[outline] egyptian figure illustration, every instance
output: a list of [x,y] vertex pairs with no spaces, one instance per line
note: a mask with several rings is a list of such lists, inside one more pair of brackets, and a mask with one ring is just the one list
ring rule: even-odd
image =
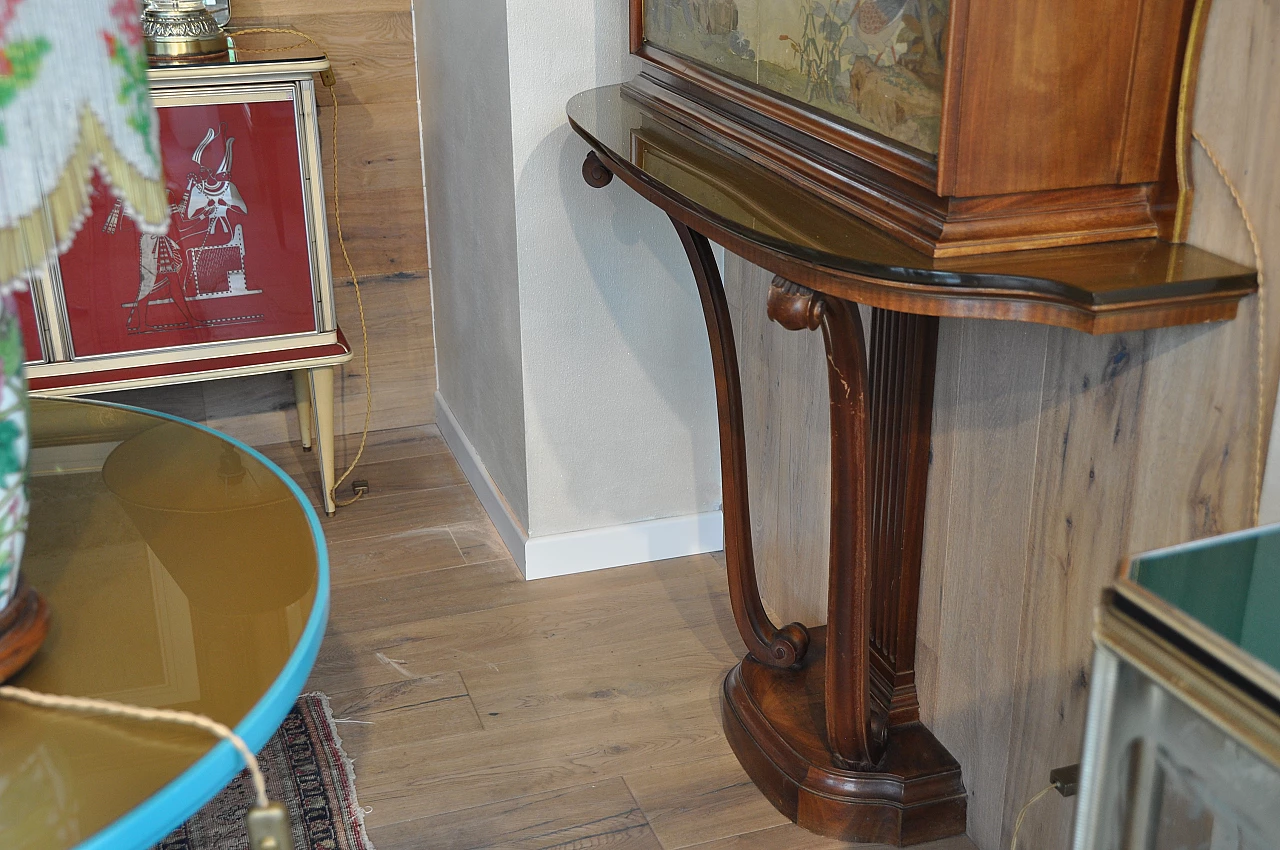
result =
[[[225,124],[208,130],[190,158],[197,168],[187,175],[185,188],[177,204],[170,200],[171,222],[168,235],[139,235],[140,271],[138,294],[134,302],[121,305],[127,312],[128,333],[148,333],[209,325],[192,306],[202,300],[260,294],[261,290],[249,288],[245,265],[244,223],[250,212],[236,184],[231,179],[235,138],[226,136]],[[221,137],[225,138],[222,159],[215,169],[204,164],[211,145]],[[250,313],[217,319],[218,324],[262,321],[264,315]],[[118,203],[102,229],[114,234],[119,221]],[[172,305],[177,311],[167,309],[152,312],[151,308]]]

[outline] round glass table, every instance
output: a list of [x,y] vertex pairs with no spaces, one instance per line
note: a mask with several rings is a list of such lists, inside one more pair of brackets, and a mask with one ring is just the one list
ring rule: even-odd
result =
[[[54,694],[91,697],[201,713],[232,727],[256,751],[268,741],[300,694],[317,654],[327,620],[329,585],[326,549],[316,513],[293,481],[254,450],[199,425],[131,408],[92,402],[33,399],[31,403],[30,526],[22,573],[51,606],[51,631],[37,656],[10,684]],[[145,848],[155,844],[208,801],[244,767],[232,745],[186,727],[44,710],[0,699],[0,848]]]

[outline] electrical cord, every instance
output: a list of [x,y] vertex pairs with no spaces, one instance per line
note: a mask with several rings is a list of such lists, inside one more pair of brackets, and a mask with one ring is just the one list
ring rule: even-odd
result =
[[14,686],[0,686],[0,697],[42,708],[60,709],[108,716],[123,717],[143,721],[166,722],[197,728],[230,742],[237,750],[245,762],[253,783],[258,807],[265,808],[269,803],[264,775],[256,757],[244,740],[228,727],[207,717],[189,712],[147,708],[103,700],[45,694]]
[[[349,256],[343,233],[339,189],[338,121],[339,103],[335,88],[336,79],[331,71],[321,75],[322,84],[329,90],[333,108],[331,142],[333,169],[332,190],[338,243],[353,284],[359,313],[362,337],[362,353],[366,393],[365,412],[360,444],[355,457],[328,492],[337,507],[346,507],[358,501],[368,491],[364,489],[357,490],[352,498],[344,501],[337,500],[337,489],[358,466],[366,449],[372,414],[372,387],[369,366],[368,331],[360,283]],[[296,36],[304,40],[288,46],[272,48],[246,48],[238,46],[234,49],[241,53],[269,53],[288,52],[309,43],[328,60],[328,54],[313,37],[301,31],[289,28],[265,27],[254,27],[227,31],[232,40],[238,36],[256,34],[279,34]]]
[[1019,835],[1025,817],[1031,807],[1050,792],[1056,789],[1055,785],[1051,784],[1043,789],[1028,801],[1021,809],[1016,819],[1011,839],[1010,850],[1017,850]]

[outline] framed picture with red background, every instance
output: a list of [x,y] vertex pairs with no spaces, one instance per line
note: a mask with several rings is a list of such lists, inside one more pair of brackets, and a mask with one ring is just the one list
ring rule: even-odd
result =
[[72,357],[76,359],[316,332],[317,314],[297,115],[291,87],[236,93],[241,99],[227,103],[228,93],[159,99],[160,143],[171,212],[167,235],[139,233],[101,179],[95,182],[92,213],[58,263]]

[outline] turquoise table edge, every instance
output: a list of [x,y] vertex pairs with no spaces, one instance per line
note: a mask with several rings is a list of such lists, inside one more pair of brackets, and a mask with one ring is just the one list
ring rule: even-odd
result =
[[[244,451],[283,481],[303,508],[317,553],[316,602],[295,648],[276,681],[233,729],[255,753],[262,749],[294,705],[314,665],[327,624],[330,594],[329,564],[327,546],[318,515],[297,483],[273,462],[247,444],[207,426],[168,414],[121,404],[76,398],[75,403],[103,406],[146,415],[190,426],[219,438]],[[200,809],[244,768],[244,760],[230,742],[223,740],[168,785],[104,829],[77,845],[77,850],[118,850],[123,847],[151,848]]]

